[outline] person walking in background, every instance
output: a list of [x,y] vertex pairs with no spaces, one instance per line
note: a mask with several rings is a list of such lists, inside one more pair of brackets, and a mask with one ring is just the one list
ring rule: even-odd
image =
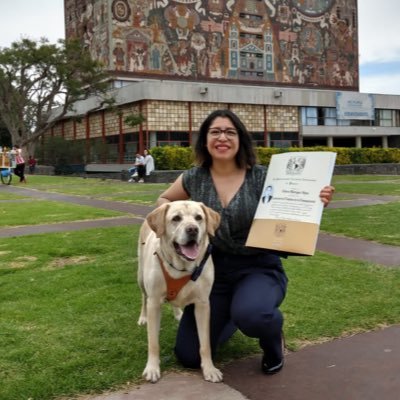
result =
[[[159,196],[157,205],[179,200],[188,200],[200,201],[221,214],[221,223],[212,240],[212,256],[215,268],[215,280],[210,296],[210,338],[213,356],[215,356],[218,346],[228,340],[237,328],[246,336],[258,339],[262,354],[261,370],[266,374],[274,374],[281,370],[284,364],[283,339],[283,316],[279,308],[285,297],[287,285],[287,279],[279,254],[265,249],[246,247],[245,243],[262,193],[267,170],[265,166],[257,164],[251,137],[241,120],[230,110],[217,110],[210,114],[201,125],[197,142],[195,146],[196,166],[183,172],[171,186]],[[186,306],[180,322],[175,347],[175,353],[178,359],[186,368],[200,368],[199,343],[193,305]],[[320,201],[326,206],[331,200],[334,190],[333,186],[326,186],[320,190]]]
[[35,172],[36,165],[37,161],[36,160],[33,156],[29,156],[28,163],[29,169],[29,173],[33,175]]
[[[143,164],[145,168],[145,175],[148,176],[152,173],[151,172],[155,170],[155,166],[154,159],[150,153],[146,148],[144,151],[144,159]],[[144,182],[143,178],[142,177],[142,182]]]
[[22,151],[18,145],[13,145],[13,149],[15,152],[16,168],[15,166],[14,172],[20,179],[19,183],[20,182],[26,183],[25,172],[25,161],[22,155]]

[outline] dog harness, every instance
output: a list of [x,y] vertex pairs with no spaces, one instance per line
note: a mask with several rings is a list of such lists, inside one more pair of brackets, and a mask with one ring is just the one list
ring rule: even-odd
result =
[[181,290],[189,280],[196,281],[200,276],[204,268],[204,266],[210,255],[212,250],[212,246],[210,243],[207,248],[206,252],[202,260],[198,266],[194,269],[191,275],[187,275],[176,279],[171,277],[166,268],[160,256],[157,252],[153,254],[157,256],[166,282],[167,288],[167,294],[166,298],[169,302],[175,299]]

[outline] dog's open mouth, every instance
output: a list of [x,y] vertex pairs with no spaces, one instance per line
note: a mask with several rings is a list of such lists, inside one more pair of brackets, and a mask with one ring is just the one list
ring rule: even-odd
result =
[[198,257],[199,251],[199,246],[197,242],[193,240],[194,241],[189,241],[187,244],[183,245],[174,242],[174,246],[177,254],[189,261],[193,261]]

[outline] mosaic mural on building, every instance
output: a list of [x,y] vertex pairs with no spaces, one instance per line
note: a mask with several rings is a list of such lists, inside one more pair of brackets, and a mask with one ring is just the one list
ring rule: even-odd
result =
[[[93,56],[101,60],[108,69],[129,72],[135,75],[195,79],[234,80],[346,88],[358,90],[358,57],[356,0],[104,0],[92,1],[66,0],[67,35],[79,34],[86,42]],[[70,13],[76,13],[75,18],[67,20]]]

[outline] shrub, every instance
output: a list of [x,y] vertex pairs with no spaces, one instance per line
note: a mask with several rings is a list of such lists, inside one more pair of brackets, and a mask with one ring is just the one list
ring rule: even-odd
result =
[[[357,164],[390,163],[395,163],[400,162],[400,149],[394,148],[387,149],[377,148],[348,148],[315,146],[317,147],[291,148],[279,148],[255,147],[258,163],[264,165],[268,165],[273,154],[277,154],[285,152],[316,151],[331,151],[337,153],[336,161],[336,165]],[[194,165],[194,154],[191,147],[164,146],[152,148],[151,152],[155,160],[157,170],[182,170],[187,169]]]
[[160,147],[156,147],[151,149],[151,153],[155,161],[155,165],[157,170],[181,170],[190,168],[194,162],[194,155],[193,151],[191,147],[165,146]]

